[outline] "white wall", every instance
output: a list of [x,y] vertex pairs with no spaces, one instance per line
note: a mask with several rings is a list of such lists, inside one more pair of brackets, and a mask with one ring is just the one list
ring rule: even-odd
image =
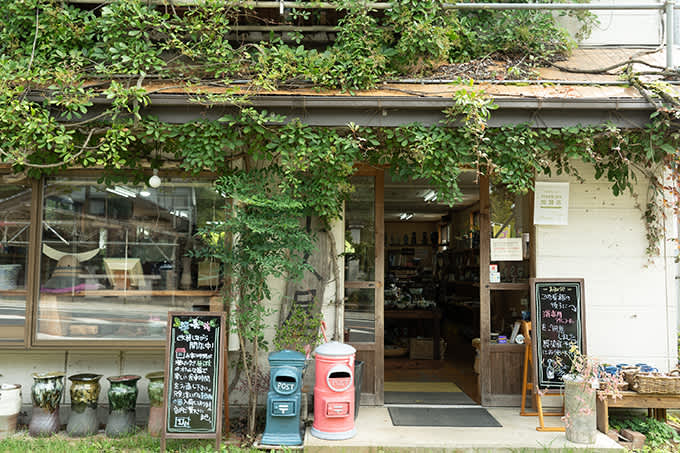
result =
[[[581,44],[590,45],[650,45],[654,46],[664,42],[662,20],[662,16],[658,10],[601,10],[599,11],[592,11],[599,19],[600,24],[593,28],[591,36]],[[615,4],[619,5],[630,4],[646,4],[659,3],[652,0],[592,0],[590,4]],[[558,17],[558,21],[573,34],[577,29],[577,21],[564,17]]]
[[[588,354],[610,363],[648,363],[666,371],[675,367],[677,360],[677,298],[675,278],[677,267],[672,257],[659,257],[650,262],[646,254],[645,224],[631,194],[614,197],[607,181],[594,182],[592,168],[579,164],[580,172],[587,182],[582,184],[570,177],[537,177],[537,181],[570,181],[569,222],[568,226],[536,226],[537,278],[585,278],[586,335]],[[647,195],[647,185],[640,180],[636,191],[643,197]],[[676,249],[669,246],[669,254]]]

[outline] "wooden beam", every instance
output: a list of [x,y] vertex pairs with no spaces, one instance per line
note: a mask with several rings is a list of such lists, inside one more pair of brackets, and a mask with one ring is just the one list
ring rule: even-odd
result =
[[29,242],[26,275],[26,287],[27,291],[25,317],[24,341],[25,347],[30,348],[33,344],[37,328],[37,322],[33,321],[38,318],[38,307],[40,284],[39,277],[40,255],[41,251],[39,245],[41,244],[42,226],[42,194],[44,179],[40,180],[31,180],[31,211],[30,215],[31,223],[29,235]]
[[489,275],[490,253],[490,236],[491,232],[490,225],[489,178],[486,176],[481,176],[479,185],[480,195],[480,212],[479,216],[480,238],[480,339],[480,353],[481,357],[480,364],[480,393],[482,405],[487,405],[492,402],[490,398],[491,378],[490,353],[490,298]]
[[385,260],[384,241],[384,170],[376,170],[375,184],[375,278],[377,285],[375,292],[375,340],[376,344],[375,355],[375,401],[376,405],[382,405],[384,402],[384,285],[384,264]]

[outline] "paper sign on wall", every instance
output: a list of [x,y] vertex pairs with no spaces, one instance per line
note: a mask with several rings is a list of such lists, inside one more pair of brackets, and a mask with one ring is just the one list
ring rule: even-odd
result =
[[490,247],[491,256],[490,261],[522,261],[523,257],[522,248],[522,238],[493,238],[492,237]]
[[568,225],[569,188],[569,183],[555,182],[535,182],[534,212],[534,224],[539,225]]

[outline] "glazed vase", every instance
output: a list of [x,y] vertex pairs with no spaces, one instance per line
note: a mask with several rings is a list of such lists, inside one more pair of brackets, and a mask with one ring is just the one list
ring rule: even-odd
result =
[[134,375],[109,376],[110,388],[108,392],[109,411],[106,428],[106,435],[110,437],[119,437],[134,433],[136,425],[136,402],[138,394],[137,382],[142,376]]
[[597,433],[596,422],[596,386],[589,382],[584,381],[580,376],[574,377],[570,375],[565,375],[563,379],[565,383],[564,395],[565,415],[563,419],[565,422],[565,432],[567,440],[575,443],[586,444],[591,444],[595,443]]
[[32,373],[34,381],[31,388],[31,395],[33,406],[32,414],[29,426],[29,434],[32,436],[48,436],[59,432],[59,407],[64,385],[64,378],[65,374],[61,372],[51,372],[49,373]]
[[20,411],[22,402],[21,385],[17,384],[0,384],[0,439],[15,432],[16,428],[18,415]]
[[99,425],[97,418],[97,407],[101,388],[99,382],[102,375],[85,373],[70,376],[69,379],[72,382],[70,390],[71,404],[71,411],[66,428],[68,435],[75,437],[80,437],[97,434]]
[[150,435],[156,437],[160,435],[163,427],[163,408],[164,386],[164,372],[158,371],[146,375],[146,377],[149,381],[148,388],[148,392],[150,403],[150,408],[148,424],[148,431]]

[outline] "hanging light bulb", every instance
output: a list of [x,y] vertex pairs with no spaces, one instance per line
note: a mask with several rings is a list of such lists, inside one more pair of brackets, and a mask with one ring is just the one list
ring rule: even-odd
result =
[[158,171],[157,169],[153,169],[153,175],[149,178],[148,183],[148,185],[152,188],[158,188],[161,184],[161,179],[158,175]]

